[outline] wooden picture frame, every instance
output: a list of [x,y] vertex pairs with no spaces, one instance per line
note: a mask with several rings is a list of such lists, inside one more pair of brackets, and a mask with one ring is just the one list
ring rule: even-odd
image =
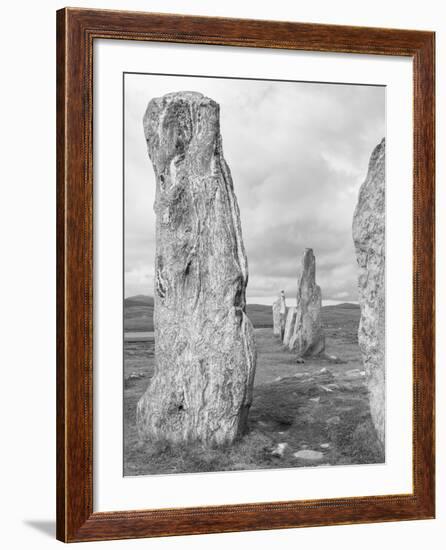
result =
[[[434,78],[435,36],[432,32],[171,15],[66,8],[57,12],[57,539],[68,542],[208,533],[434,518],[435,505],[434,444]],[[93,192],[93,41],[98,38],[282,49],[365,54],[407,56],[413,60],[413,125],[414,129],[413,172],[413,436],[413,492],[408,494],[218,506],[175,509],[125,510],[118,512],[93,512]]]

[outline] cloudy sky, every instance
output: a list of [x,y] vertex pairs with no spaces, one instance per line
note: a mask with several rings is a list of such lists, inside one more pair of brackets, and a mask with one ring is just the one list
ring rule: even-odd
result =
[[143,114],[150,99],[170,92],[186,90],[199,91],[220,103],[221,123],[224,155],[231,171],[241,213],[242,231],[249,265],[248,303],[271,303],[282,288],[290,299],[296,293],[296,281],[301,255],[305,247],[313,247],[317,265],[317,281],[321,288],[324,302],[339,301],[357,301],[356,279],[357,271],[351,232],[352,217],[360,186],[365,177],[370,154],[385,134],[385,87],[316,83],[268,81],[129,74],[125,77],[125,116],[124,120],[125,160],[125,297],[140,294],[153,295],[153,271],[155,252],[155,219],[153,208],[155,193],[155,180],[152,166],[147,154],[142,123]]

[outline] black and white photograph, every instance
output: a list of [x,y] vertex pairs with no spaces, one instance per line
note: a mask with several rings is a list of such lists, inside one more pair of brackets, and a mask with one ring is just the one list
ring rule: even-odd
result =
[[123,183],[124,211],[123,368],[124,476],[131,476],[372,464],[385,463],[385,216],[386,86],[345,83],[288,81],[162,74],[127,73],[123,74]]

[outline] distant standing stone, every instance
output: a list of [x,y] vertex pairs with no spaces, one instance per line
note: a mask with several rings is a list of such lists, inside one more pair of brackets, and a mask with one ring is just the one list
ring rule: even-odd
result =
[[353,219],[353,237],[359,269],[358,284],[361,313],[358,338],[366,374],[366,382],[369,391],[371,415],[383,448],[385,439],[385,138],[373,151],[370,159],[367,176],[360,189],[359,196]]
[[298,278],[298,285],[296,315],[293,333],[290,339],[289,346],[290,350],[295,351],[301,357],[317,355],[323,352],[325,348],[325,337],[322,325],[321,314],[321,289],[316,283],[316,263],[314,254],[312,248],[306,248],[302,257],[301,269]]
[[287,313],[284,332],[283,343],[286,346],[288,346],[294,329],[297,307],[289,307]]
[[286,304],[285,292],[282,290],[280,294],[280,325],[281,331],[280,336],[282,341],[283,341],[285,328],[287,309]]
[[246,429],[248,411],[251,403],[256,361],[253,327],[245,312],[245,293],[248,277],[247,261],[242,238],[240,216],[230,171],[224,159],[220,131],[219,104],[197,92],[177,92],[151,100],[147,108],[143,122],[148,151],[156,176],[156,240],[154,324],[155,328],[155,373],[145,393],[138,401],[136,419],[140,439],[180,442],[200,441],[211,446],[230,443]]
[[280,296],[279,298],[273,302],[272,306],[273,326],[273,334],[278,337],[282,336],[281,335],[281,328],[280,311],[281,303]]
[[273,333],[277,336],[282,340],[284,335],[286,318],[286,310],[287,312],[286,304],[286,300],[284,291],[282,290],[279,295],[278,299],[274,302],[272,307],[273,319]]

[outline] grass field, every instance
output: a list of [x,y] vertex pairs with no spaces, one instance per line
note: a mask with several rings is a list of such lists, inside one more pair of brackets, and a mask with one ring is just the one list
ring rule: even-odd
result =
[[[172,473],[240,470],[350,464],[379,463],[384,461],[370,417],[368,400],[357,339],[359,308],[348,304],[323,307],[323,318],[327,341],[325,356],[306,360],[304,364],[296,364],[294,355],[285,350],[268,325],[271,309],[267,306],[250,306],[257,309],[254,321],[258,359],[248,433],[233,445],[222,449],[208,449],[200,445],[172,446],[167,443],[138,443],[135,425],[136,403],[147,387],[154,370],[154,341],[151,335],[143,341],[130,341],[125,343],[124,388],[124,475],[167,474]],[[133,305],[127,309],[151,307],[144,305]],[[144,330],[150,330],[145,320]]]
[[154,331],[153,322],[153,317],[154,301],[152,297],[144,296],[135,296],[124,300],[124,331],[141,332]]

